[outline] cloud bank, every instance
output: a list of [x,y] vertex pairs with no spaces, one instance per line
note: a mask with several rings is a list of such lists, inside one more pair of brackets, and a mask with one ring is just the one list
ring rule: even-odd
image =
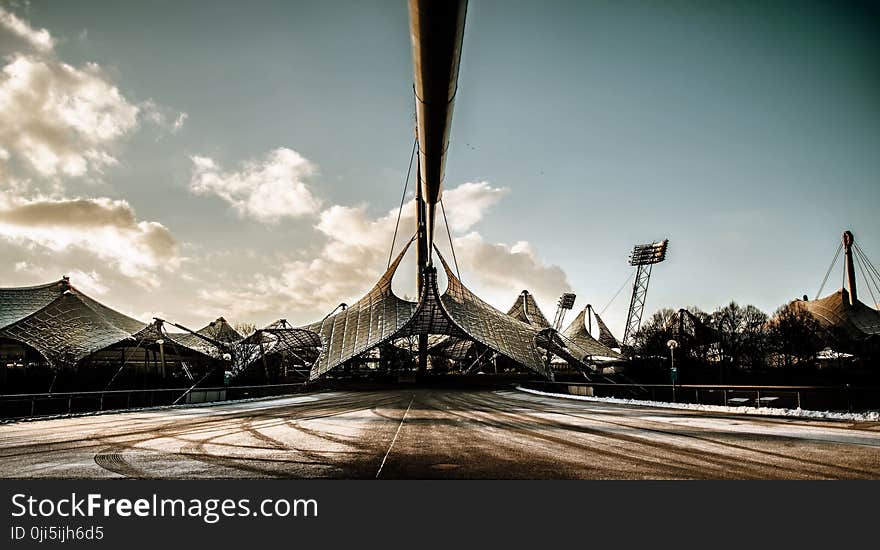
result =
[[5,239],[25,246],[42,248],[55,252],[74,250],[86,252],[106,261],[124,275],[150,282],[150,274],[158,270],[177,268],[180,262],[178,244],[166,227],[156,222],[138,220],[133,209],[126,201],[102,198],[92,199],[54,199],[46,198],[24,199],[0,194],[0,233]]
[[[151,101],[137,104],[126,98],[98,64],[88,63],[77,67],[59,60],[54,50],[56,41],[47,29],[36,29],[10,11],[0,7],[0,39],[7,43],[11,40],[16,50],[5,57],[0,72],[0,239],[23,248],[33,254],[40,252],[64,253],[77,252],[81,262],[88,256],[101,260],[105,266],[148,287],[158,285],[157,271],[178,268],[180,261],[178,244],[167,228],[158,222],[139,220],[128,201],[105,198],[64,197],[66,179],[101,174],[108,167],[118,163],[114,150],[120,139],[139,127],[139,117],[146,116],[153,120],[167,115]],[[100,274],[94,270],[90,273],[74,270],[85,286],[99,294],[107,291]],[[186,118],[185,113],[180,113],[167,126],[171,132],[181,128]],[[16,263],[16,272],[34,272],[26,261]],[[50,196],[35,191],[47,185],[51,190]]]
[[[250,318],[277,311],[303,321],[318,318],[343,301],[350,303],[364,295],[385,269],[390,243],[398,213],[397,208],[377,217],[370,216],[366,205],[355,206],[333,205],[319,212],[314,227],[325,241],[313,258],[282,260],[276,270],[259,274],[246,283],[203,288],[199,297],[214,311],[225,307],[234,318]],[[467,182],[445,191],[444,198],[457,254],[469,286],[500,308],[507,308],[523,288],[529,288],[539,299],[552,300],[571,288],[562,269],[542,262],[528,242],[522,241],[512,245],[486,242],[474,228],[509,190],[483,182]],[[415,231],[414,203],[410,200],[403,208],[396,252]],[[398,273],[407,279],[410,266],[404,265]]]

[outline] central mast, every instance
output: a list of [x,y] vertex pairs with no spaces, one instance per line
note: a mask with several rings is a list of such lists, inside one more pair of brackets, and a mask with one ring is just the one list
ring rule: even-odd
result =
[[[426,217],[426,205],[423,195],[420,170],[417,171],[416,202],[415,200],[417,233],[416,241],[417,263],[417,294],[419,303],[424,299],[423,292],[425,288],[425,272],[430,262]],[[419,375],[425,373],[427,369],[428,347],[428,334],[418,334],[418,345],[417,366]]]
[[[418,159],[416,205],[417,237],[417,286],[420,301],[424,290],[426,270],[432,269],[432,252],[437,202],[441,200],[446,154],[448,147],[452,116],[457,86],[467,4],[467,0],[409,0],[410,29],[414,72],[413,84],[416,107],[416,129],[418,145]],[[427,369],[428,334],[419,334],[418,365],[420,373]]]

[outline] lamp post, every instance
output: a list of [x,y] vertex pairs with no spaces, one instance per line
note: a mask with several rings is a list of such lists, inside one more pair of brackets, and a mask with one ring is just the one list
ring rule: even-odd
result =
[[166,363],[164,349],[164,339],[159,339],[155,341],[158,346],[160,358],[160,362],[161,368],[160,374],[163,379],[166,377]]
[[676,402],[676,389],[675,387],[678,376],[677,373],[677,369],[674,364],[674,349],[678,347],[679,345],[677,341],[673,339],[671,339],[666,343],[670,351],[670,374],[672,385],[672,398],[673,402]]

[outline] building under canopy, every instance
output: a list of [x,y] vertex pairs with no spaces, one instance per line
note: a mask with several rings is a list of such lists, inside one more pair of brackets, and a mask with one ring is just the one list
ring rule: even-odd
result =
[[621,354],[611,348],[608,344],[618,343],[616,339],[598,315],[594,315],[599,329],[599,340],[593,337],[587,323],[592,323],[590,316],[592,309],[588,304],[575,318],[572,322],[563,332],[563,336],[570,340],[580,348],[585,351],[588,356],[594,360],[601,361],[616,360],[621,359]]
[[290,372],[305,373],[315,363],[321,350],[322,343],[319,335],[312,331],[291,326],[286,319],[280,319],[265,327],[257,330],[246,337],[230,342],[229,349],[231,356],[231,374],[236,377],[251,371],[260,371],[265,379],[285,379]]
[[[481,362],[487,362],[495,358],[494,354],[488,354],[490,349],[472,340],[453,336],[444,336],[437,339],[429,348],[429,354],[433,357],[443,358],[458,363],[460,370],[467,372],[479,366]],[[532,294],[527,290],[523,290],[517,297],[507,312],[507,315],[519,321],[539,329],[547,329],[551,326],[537,304]]]
[[566,357],[574,362],[579,362],[589,354],[552,335],[552,329],[530,325],[496,309],[476,296],[461,283],[442,256],[437,252],[448,282],[446,291],[441,295],[438,288],[436,270],[432,268],[426,270],[425,284],[418,302],[411,302],[395,296],[391,288],[391,281],[412,240],[398,255],[370,292],[348,308],[304,328],[319,335],[322,344],[320,354],[310,373],[310,378],[315,379],[355,358],[400,338],[422,335],[446,335],[462,341],[475,343],[545,377],[552,377],[552,373],[545,359],[547,352]]
[[175,342],[212,357],[221,358],[226,354],[230,353],[229,349],[236,343],[242,340],[243,336],[231,326],[224,317],[220,317],[200,329],[193,331],[167,333]]
[[56,368],[75,365],[90,355],[109,346],[127,341],[133,341],[133,335],[145,329],[147,325],[99,303],[73,287],[66,277],[59,281],[34,287],[0,289],[0,338],[20,343],[36,351],[49,366]]
[[121,385],[125,379],[143,386],[150,379],[179,378],[189,380],[214,367],[222,358],[217,348],[210,345],[208,340],[194,338],[190,333],[169,333],[160,319],[148,324],[130,317],[95,300],[79,290],[65,277],[58,281],[34,287],[0,288],[0,381],[9,382],[9,372],[21,375],[18,386],[27,378],[31,384],[42,384],[34,373],[41,371],[51,373],[52,386],[60,373],[74,371],[75,375],[69,382],[73,387],[93,389]]

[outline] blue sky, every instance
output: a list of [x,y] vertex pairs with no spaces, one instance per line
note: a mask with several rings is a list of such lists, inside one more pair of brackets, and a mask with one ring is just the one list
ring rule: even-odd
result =
[[[695,305],[710,310],[733,299],[769,311],[795,297],[816,292],[843,230],[850,228],[869,257],[880,261],[880,223],[876,214],[880,190],[880,15],[869,4],[824,2],[470,2],[445,186],[464,282],[504,309],[524,286],[534,290],[549,316],[557,293],[573,288],[581,305],[604,306],[631,271],[625,259],[633,243],[670,238],[669,260],[655,270],[647,308]],[[58,93],[0,109],[0,122],[32,133],[1,133],[0,214],[1,284],[37,284],[68,272],[101,299],[137,316],[157,314],[197,326],[218,315],[264,323],[281,316],[304,323],[365,292],[384,267],[413,137],[411,56],[405,2],[81,2],[0,2],[7,17],[0,29],[0,52],[7,69],[17,58],[28,87],[39,81]],[[100,133],[64,116],[52,135],[37,129],[47,101],[79,95],[111,130]],[[54,212],[84,209],[95,223],[86,228],[68,215],[35,219],[26,216],[49,204]],[[628,298],[626,289],[606,313],[611,329],[621,332]],[[70,163],[47,164],[28,151],[43,139]],[[90,92],[116,88],[120,97],[104,102]],[[15,86],[5,70],[0,93]],[[42,29],[51,35],[51,48],[38,41]],[[24,126],[21,104],[35,110]],[[115,159],[97,162],[96,150]],[[80,237],[61,240],[59,230]]]

